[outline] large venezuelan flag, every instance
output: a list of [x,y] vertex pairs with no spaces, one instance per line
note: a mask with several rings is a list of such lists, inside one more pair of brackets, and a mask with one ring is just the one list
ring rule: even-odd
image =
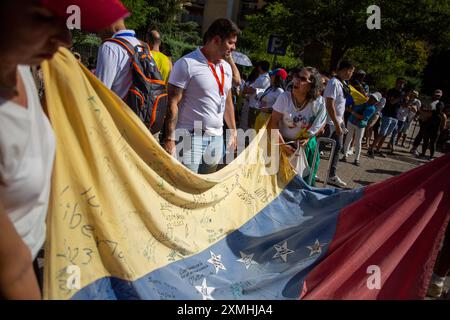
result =
[[[48,222],[48,239],[46,247],[45,296],[49,299],[363,299],[401,299],[424,297],[445,225],[449,220],[450,196],[449,184],[450,168],[448,156],[379,184],[357,190],[313,189],[292,172],[285,157],[281,156],[280,169],[276,174],[264,175],[262,130],[240,157],[253,157],[256,161],[241,164],[237,160],[215,174],[201,176],[192,173],[163,151],[140,121],[120,99],[109,91],[87,70],[79,65],[69,51],[62,49],[52,61],[44,65],[48,110],[57,138],[57,152]],[[74,266],[79,272],[80,287],[72,284]],[[376,288],[375,275],[380,281],[380,288]],[[378,275],[369,274],[374,267]]]

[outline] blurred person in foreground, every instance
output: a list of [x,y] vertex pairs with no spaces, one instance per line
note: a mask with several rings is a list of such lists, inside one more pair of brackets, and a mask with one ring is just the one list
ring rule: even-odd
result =
[[60,46],[70,47],[71,43],[70,33],[66,26],[67,8],[71,5],[78,5],[83,13],[81,28],[90,31],[105,27],[129,13],[118,1],[105,1],[100,4],[85,0],[17,0],[0,2],[0,31],[2,40],[0,46],[0,212],[0,298],[9,299],[41,299],[41,294],[33,267],[33,262],[44,244],[46,232],[45,222],[49,198],[53,161],[55,153],[55,138],[49,121],[42,108],[30,70],[30,67],[52,58]]

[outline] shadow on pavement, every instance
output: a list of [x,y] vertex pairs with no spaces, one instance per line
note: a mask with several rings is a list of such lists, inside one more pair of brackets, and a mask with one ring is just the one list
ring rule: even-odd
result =
[[396,154],[387,154],[388,157],[395,160],[404,162],[415,165],[420,165],[426,162],[426,161],[416,158],[413,155],[409,154],[401,154],[398,152],[394,153]]
[[375,182],[368,181],[358,180],[354,180],[352,181],[362,186],[367,186],[374,183]]
[[385,174],[394,176],[397,175],[401,174],[404,172],[394,170],[378,169],[373,169],[369,170],[366,170],[366,172],[370,173],[381,174]]

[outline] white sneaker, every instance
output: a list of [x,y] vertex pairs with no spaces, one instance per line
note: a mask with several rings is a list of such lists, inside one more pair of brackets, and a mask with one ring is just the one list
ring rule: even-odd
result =
[[347,152],[347,156],[350,156],[354,154],[354,149],[353,148],[351,149]]
[[333,185],[340,187],[346,187],[347,185],[348,184],[343,181],[342,181],[337,175],[333,177],[329,177],[327,183]]

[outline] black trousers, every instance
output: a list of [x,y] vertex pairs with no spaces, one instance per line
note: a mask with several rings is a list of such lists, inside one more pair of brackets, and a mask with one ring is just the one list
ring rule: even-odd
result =
[[419,124],[420,128],[418,133],[413,143],[413,149],[417,149],[420,144],[422,141],[424,137],[425,132],[425,128],[423,122],[419,121]]
[[424,156],[428,148],[430,149],[430,157],[433,157],[435,152],[437,139],[438,139],[438,132],[435,130],[432,131],[428,130],[422,130],[424,131],[423,136],[423,142],[422,151],[421,155]]

